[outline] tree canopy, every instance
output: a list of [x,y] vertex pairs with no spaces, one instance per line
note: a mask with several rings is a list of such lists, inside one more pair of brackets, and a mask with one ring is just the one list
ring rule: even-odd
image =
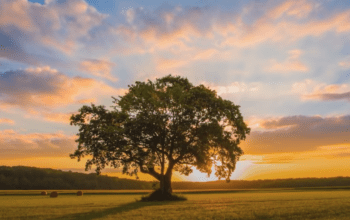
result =
[[137,175],[138,171],[149,174],[160,181],[162,189],[171,192],[171,178],[173,169],[185,175],[189,175],[194,167],[210,176],[213,163],[216,170],[215,174],[219,179],[224,178],[228,181],[243,151],[238,145],[245,139],[250,130],[244,122],[238,106],[229,100],[225,100],[218,96],[216,92],[202,85],[194,86],[186,78],[176,77],[170,75],[154,81],[138,82],[129,86],[129,90],[125,95],[118,98],[113,97],[113,110],[109,110],[102,106],[91,105],[82,107],[77,114],[71,116],[71,125],[79,126],[78,149],[70,156],[79,160],[86,155],[93,156],[86,162],[86,170],[91,169],[92,165],[96,165],[96,172],[100,173],[105,166],[111,166],[115,168],[123,167],[123,174]]

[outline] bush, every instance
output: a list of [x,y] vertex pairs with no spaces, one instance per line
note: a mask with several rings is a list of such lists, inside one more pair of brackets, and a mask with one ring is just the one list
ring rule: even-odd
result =
[[78,191],[77,194],[77,196],[83,196],[83,192],[82,191]]
[[42,191],[41,194],[42,195],[47,195],[47,192],[46,191]]

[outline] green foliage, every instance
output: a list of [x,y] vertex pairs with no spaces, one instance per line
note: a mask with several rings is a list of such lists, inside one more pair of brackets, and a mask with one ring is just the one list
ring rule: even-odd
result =
[[[71,116],[71,125],[79,126],[78,149],[70,156],[79,160],[85,156],[93,156],[86,162],[86,170],[91,169],[92,165],[96,165],[96,172],[100,173],[105,166],[111,166],[115,168],[122,167],[125,174],[136,175],[138,171],[150,174],[160,182],[165,175],[169,180],[173,169],[185,175],[189,175],[194,167],[210,176],[212,165],[215,164],[217,177],[229,179],[235,168],[236,163],[243,152],[239,146],[241,140],[245,139],[250,130],[244,122],[238,106],[229,101],[217,96],[216,92],[202,85],[194,86],[185,78],[169,76],[152,81],[137,82],[129,87],[129,91],[118,99],[113,97],[115,105],[113,110],[108,110],[103,106],[83,106],[76,115]],[[160,168],[160,173],[155,169]]]

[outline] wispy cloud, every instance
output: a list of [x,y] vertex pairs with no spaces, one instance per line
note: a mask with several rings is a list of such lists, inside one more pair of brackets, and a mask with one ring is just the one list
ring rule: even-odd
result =
[[116,82],[118,79],[112,75],[111,74],[112,68],[116,66],[116,64],[105,60],[88,59],[90,60],[85,60],[80,63],[80,70],[87,72],[93,75],[108,79],[114,82]]
[[74,152],[76,145],[75,141],[76,137],[74,136],[69,136],[65,135],[61,132],[53,133],[37,133],[21,134],[13,130],[2,130],[0,133],[0,140],[1,158],[4,159],[29,158],[34,157],[56,157],[69,156],[69,154]]
[[339,66],[344,67],[342,68],[349,69],[350,67],[350,57],[346,57],[345,59],[340,62],[339,61]]
[[16,122],[12,120],[7,118],[0,118],[0,124],[7,124],[14,125],[15,123]]
[[312,151],[322,146],[345,144],[350,144],[349,136],[350,132],[349,122],[350,124],[350,118],[349,114],[344,116],[334,117],[308,116],[290,116],[273,119],[260,120],[259,126],[265,130],[257,131],[252,131],[251,135],[242,144],[242,148],[246,154],[258,154],[277,153],[300,152]]
[[269,72],[283,73],[288,72],[306,72],[310,69],[308,67],[299,60],[299,58],[302,52],[301,50],[296,49],[294,50],[288,51],[289,56],[288,57],[285,61],[281,62],[279,62],[274,59],[270,60],[269,66],[265,68]]
[[246,92],[255,92],[259,91],[260,87],[261,87],[260,83],[250,83],[247,85],[246,83],[242,82],[234,82],[229,85],[225,86],[216,85],[212,83],[204,82],[204,81],[200,83],[210,88],[211,89],[216,91],[218,95],[229,94],[239,93]]
[[292,87],[292,91],[301,95],[301,99],[304,100],[313,100],[330,101],[343,100],[350,101],[350,86],[347,84],[332,84],[328,85],[324,83],[320,83],[312,80],[311,79],[307,79],[301,82],[294,83]]

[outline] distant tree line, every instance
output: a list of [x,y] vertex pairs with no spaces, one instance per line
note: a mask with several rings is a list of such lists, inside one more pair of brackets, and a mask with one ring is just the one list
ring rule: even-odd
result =
[[0,166],[0,190],[21,189],[21,190],[32,189],[32,190],[37,189],[152,189],[152,182],[139,181],[126,179],[120,179],[116,177],[110,177],[102,175],[98,175],[94,173],[88,174],[73,172],[67,172],[59,170],[28,167],[20,166],[14,167]]
[[[20,189],[24,190],[47,189],[102,189],[106,190],[129,189],[153,189],[154,182],[150,182],[135,180],[125,179],[114,177],[110,177],[102,175],[77,173],[78,172],[67,172],[59,170],[20,166],[14,167],[0,166],[0,190],[11,190]],[[287,188],[310,187],[327,187],[350,186],[350,177],[334,177],[332,178],[309,178],[287,179],[259,180],[233,180],[228,183],[224,181],[198,182],[173,182],[173,189],[249,189],[272,188]]]
[[249,189],[272,188],[287,188],[310,187],[329,187],[350,186],[350,177],[334,177],[330,178],[307,178],[285,179],[280,179],[258,180],[232,180],[228,183],[225,181],[197,182],[174,182],[174,189]]

